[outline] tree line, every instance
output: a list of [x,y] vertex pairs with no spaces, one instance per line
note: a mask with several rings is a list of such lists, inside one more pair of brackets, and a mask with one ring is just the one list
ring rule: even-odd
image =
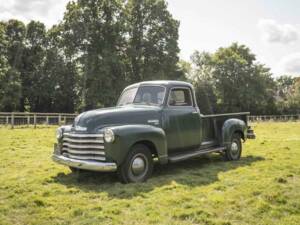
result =
[[191,62],[179,60],[178,34],[179,22],[172,17],[164,0],[78,0],[68,3],[62,21],[48,29],[40,21],[32,21],[27,24],[14,19],[0,22],[0,111],[63,112],[79,112],[85,110],[110,106],[114,105],[122,89],[129,84],[139,81],[161,79],[185,80],[193,83],[196,90],[198,103],[203,113],[211,113],[241,111],[249,111],[254,114],[266,114],[299,113],[300,105],[300,81],[284,75],[278,79],[274,79],[269,69],[257,61],[254,54],[245,46],[234,42],[231,46],[218,49],[215,53],[195,52],[191,57]]

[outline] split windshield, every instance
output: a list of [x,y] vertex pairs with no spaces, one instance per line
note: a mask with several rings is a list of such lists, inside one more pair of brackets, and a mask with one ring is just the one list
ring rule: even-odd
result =
[[161,86],[139,86],[141,87],[131,88],[123,92],[117,104],[117,106],[119,106],[131,104],[135,104],[154,105],[162,105],[163,103],[164,98],[165,94],[165,88]]

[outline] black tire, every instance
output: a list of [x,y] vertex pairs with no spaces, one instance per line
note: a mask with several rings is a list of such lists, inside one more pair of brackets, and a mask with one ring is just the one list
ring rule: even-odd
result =
[[149,148],[145,145],[141,144],[138,144],[133,146],[131,150],[127,156],[123,164],[118,167],[118,174],[120,179],[122,183],[134,183],[143,182],[147,180],[151,175],[153,170],[153,160],[151,152]]
[[241,156],[242,152],[242,148],[241,137],[239,133],[235,133],[232,135],[231,142],[227,147],[224,156],[225,160],[230,161],[239,160]]

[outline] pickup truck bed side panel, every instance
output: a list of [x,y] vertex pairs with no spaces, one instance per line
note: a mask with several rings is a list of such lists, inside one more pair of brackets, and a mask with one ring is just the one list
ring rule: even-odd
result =
[[126,157],[125,157],[131,149],[134,144],[138,142],[149,142],[153,144],[156,150],[160,164],[164,164],[168,162],[167,153],[167,146],[165,132],[161,128],[149,125],[131,124],[133,125],[126,125],[110,127],[114,132],[117,139],[112,143],[106,143],[107,155],[109,157],[119,165],[122,164]]
[[[226,141],[227,142],[231,142],[231,136],[233,132],[238,131],[244,134],[244,139],[248,138],[246,134],[247,130],[247,118],[248,112],[243,112],[241,113],[233,113],[221,114],[205,115],[201,115],[203,121],[207,121],[205,123],[210,126],[207,127],[210,133],[205,136],[204,137],[204,141],[207,139],[215,139],[220,145],[224,145]],[[214,131],[213,134],[211,132]]]

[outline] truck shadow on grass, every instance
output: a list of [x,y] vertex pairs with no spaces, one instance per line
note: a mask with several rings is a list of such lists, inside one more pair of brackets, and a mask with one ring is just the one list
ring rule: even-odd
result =
[[59,183],[65,185],[69,188],[76,188],[84,192],[107,193],[109,197],[115,198],[128,199],[139,196],[144,197],[149,192],[156,188],[168,189],[172,189],[172,183],[175,182],[179,185],[193,187],[211,184],[219,180],[218,175],[219,173],[233,170],[240,167],[249,166],[253,163],[264,160],[265,158],[258,156],[247,156],[243,157],[238,161],[225,162],[219,155],[211,155],[203,157],[189,160],[172,164],[162,165],[156,164],[151,178],[146,183],[132,184],[124,184],[120,183],[116,173],[100,173],[87,171],[78,173],[59,173],[51,178],[52,182]]

